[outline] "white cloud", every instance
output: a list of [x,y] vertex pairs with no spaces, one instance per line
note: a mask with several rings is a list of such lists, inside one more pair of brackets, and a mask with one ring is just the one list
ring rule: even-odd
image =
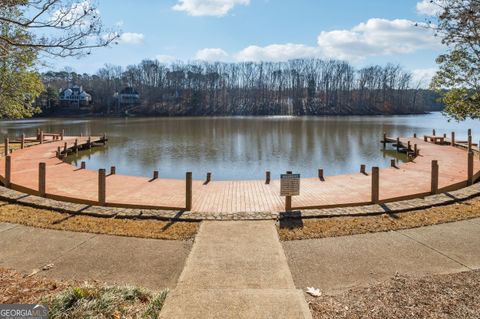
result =
[[438,70],[438,68],[429,68],[425,69],[416,69],[412,71],[412,82],[415,85],[419,84],[421,88],[422,87],[428,87],[433,77]]
[[119,38],[119,42],[125,44],[142,44],[144,41],[145,36],[141,33],[137,33],[125,32],[127,33],[122,33]]
[[166,64],[174,62],[178,60],[178,59],[174,57],[169,55],[160,54],[156,56],[156,61],[157,59],[160,63],[164,63]]
[[318,44],[324,55],[328,57],[334,57],[344,59],[363,59],[369,56],[412,53],[419,50],[437,48],[440,44],[439,40],[434,36],[433,31],[428,28],[422,27],[421,22],[418,27],[414,21],[399,19],[394,20],[378,19],[371,19],[366,22],[358,25],[349,30],[341,30],[322,32],[318,38]]
[[443,10],[439,4],[437,4],[440,0],[435,0],[437,3],[435,3],[430,0],[423,0],[419,2],[418,2],[416,6],[417,13],[421,14],[422,15],[432,16],[436,16],[440,15],[443,11]]
[[172,7],[173,10],[186,12],[190,15],[195,16],[224,16],[237,5],[249,5],[250,0],[178,0],[178,3]]
[[222,49],[218,48],[206,48],[198,51],[195,56],[195,59],[199,60],[208,61],[226,61],[230,60],[230,57],[228,53]]
[[252,45],[242,50],[234,56],[240,61],[284,61],[297,58],[303,58],[320,57],[321,55],[319,48],[307,46],[300,44],[294,44],[289,43],[285,44],[274,44],[263,47]]

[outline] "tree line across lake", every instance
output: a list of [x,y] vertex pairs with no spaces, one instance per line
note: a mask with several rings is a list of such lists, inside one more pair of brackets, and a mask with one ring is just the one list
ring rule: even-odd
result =
[[42,80],[47,89],[37,100],[37,105],[43,109],[43,113],[49,115],[63,112],[58,102],[58,92],[60,88],[66,88],[72,85],[78,85],[93,96],[92,112],[106,114],[126,112],[125,107],[120,108],[114,97],[114,92],[119,92],[126,87],[132,87],[140,93],[141,101],[139,105],[128,108],[128,112],[144,115],[171,116],[217,116],[240,115],[341,115],[384,114],[410,114],[442,109],[441,105],[437,102],[438,94],[430,90],[423,89],[420,83],[414,83],[411,72],[406,71],[400,65],[373,66],[357,69],[345,61],[312,59],[299,59],[286,62],[270,62],[212,63],[204,62],[163,64],[155,60],[145,60],[138,64],[129,66],[125,69],[119,66],[107,65],[99,70],[95,75],[83,74],[67,71],[42,73]]

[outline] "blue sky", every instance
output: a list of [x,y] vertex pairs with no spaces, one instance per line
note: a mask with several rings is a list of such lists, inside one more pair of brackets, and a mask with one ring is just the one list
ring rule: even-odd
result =
[[51,69],[60,70],[68,65],[78,72],[93,73],[107,63],[124,66],[137,63],[146,58],[168,62],[173,60],[246,61],[272,60],[277,61],[303,57],[337,58],[346,60],[357,66],[376,64],[397,63],[414,72],[418,78],[432,74],[435,69],[435,57],[444,50],[430,30],[413,26],[414,22],[423,22],[436,11],[428,4],[428,0],[371,0],[365,1],[351,0],[149,0],[97,0],[97,4],[105,25],[118,27],[122,33],[120,45],[95,50],[92,55],[81,59],[69,58],[49,64]]

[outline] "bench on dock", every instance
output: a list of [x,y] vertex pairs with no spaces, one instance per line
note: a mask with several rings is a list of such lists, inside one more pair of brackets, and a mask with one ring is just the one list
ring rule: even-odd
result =
[[443,136],[442,136],[424,135],[424,141],[427,142],[429,141],[435,144],[444,144],[446,138]]

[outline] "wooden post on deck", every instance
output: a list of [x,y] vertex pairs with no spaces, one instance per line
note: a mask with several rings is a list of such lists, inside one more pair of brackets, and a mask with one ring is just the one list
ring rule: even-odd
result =
[[469,136],[473,135],[472,134],[472,129],[468,129],[467,134]]
[[396,168],[396,160],[395,159],[391,159],[391,167]]
[[25,133],[22,133],[21,140],[21,149],[24,149],[25,147]]
[[469,151],[468,154],[468,168],[467,183],[469,186],[473,184],[473,180],[474,162],[474,155],[473,151]]
[[115,166],[111,166],[110,171],[110,175],[115,175],[116,173],[116,167]]
[[38,127],[37,129],[36,138],[38,142],[40,139],[40,131],[41,131]]
[[435,136],[436,136],[436,131],[434,128],[432,131],[432,135]]
[[190,211],[192,208],[192,172],[187,172],[186,175],[186,202],[185,209],[186,211]]
[[361,164],[360,169],[360,173],[367,175],[366,174],[366,166],[365,164]]
[[407,154],[411,149],[411,143],[412,142],[408,141],[407,146]]
[[414,156],[418,156],[418,148],[417,144],[414,144]]
[[83,161],[81,163],[81,169],[86,169],[86,163],[87,162]]
[[438,192],[439,171],[438,161],[436,160],[432,160],[431,165],[431,194],[437,194]]
[[154,171],[153,174],[153,180],[155,180],[159,178],[159,171]]
[[87,145],[88,149],[91,149],[91,136],[89,136],[87,141]]
[[400,146],[400,139],[401,138],[397,137],[396,142],[396,150],[398,153]]
[[270,171],[266,171],[266,177],[265,184],[270,184],[271,178],[271,173]]
[[66,141],[64,144],[64,151],[63,149],[64,156],[65,158],[68,154],[68,146]]
[[[285,196],[285,212],[290,212],[292,209],[292,196]],[[288,175],[290,175],[294,172],[290,171],[287,171],[286,174]]]
[[211,172],[207,172],[206,177],[206,178],[205,184],[207,184],[211,181],[211,177],[212,173]]
[[11,155],[7,155],[6,157],[5,164],[5,185],[8,189],[11,185],[11,166],[12,168],[11,161]]
[[64,140],[64,136],[65,132],[64,129],[62,129],[60,135],[60,139],[63,140]]
[[384,131],[383,138],[383,142],[382,140],[383,144],[383,149],[386,149],[387,137],[386,133]]
[[415,132],[413,136],[415,138],[417,138],[417,134]]
[[377,167],[372,167],[372,182],[371,187],[372,185],[371,192],[371,199],[372,203],[377,204],[379,201],[379,168]]
[[75,153],[78,154],[78,139],[75,139],[74,146]]
[[59,145],[57,148],[57,157],[60,158],[61,158],[61,148]]
[[44,138],[44,134],[43,130],[40,130],[40,135],[39,133],[40,139],[40,144],[43,144]]
[[318,177],[322,182],[324,179],[324,170],[322,169],[318,169]]
[[451,132],[451,146],[455,146],[455,132]]
[[40,163],[39,164],[39,180],[38,178],[39,184],[38,183],[39,190],[39,196],[42,197],[46,197],[46,163],[42,162]]
[[104,169],[99,169],[98,174],[98,201],[100,206],[104,206],[106,203],[106,170]]
[[5,137],[4,142],[4,155],[7,156],[10,154],[10,150],[9,139],[8,137]]
[[470,134],[468,137],[468,152],[472,151],[472,137]]

